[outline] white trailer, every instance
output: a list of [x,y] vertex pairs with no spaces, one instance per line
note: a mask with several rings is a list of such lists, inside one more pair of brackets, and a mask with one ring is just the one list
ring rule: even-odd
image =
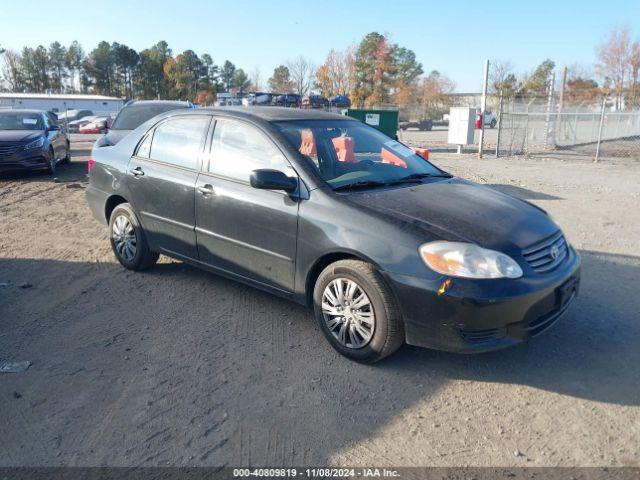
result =
[[58,113],[63,113],[68,110],[90,110],[96,115],[106,115],[117,112],[123,107],[124,100],[120,98],[99,95],[79,94],[50,94],[28,93],[0,93],[0,109],[4,108],[19,109],[35,109],[51,111]]

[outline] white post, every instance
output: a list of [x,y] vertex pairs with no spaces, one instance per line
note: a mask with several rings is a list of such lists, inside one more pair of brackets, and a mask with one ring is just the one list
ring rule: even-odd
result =
[[599,159],[600,148],[601,144],[603,126],[604,122],[606,102],[606,97],[603,98],[599,128],[598,135],[596,151],[595,156],[594,163],[597,163]]
[[480,128],[480,133],[478,154],[478,158],[482,159],[483,154],[484,134],[484,117],[486,109],[487,93],[488,80],[489,70],[489,58],[485,62],[484,70],[483,85],[481,105],[480,120],[481,125]]

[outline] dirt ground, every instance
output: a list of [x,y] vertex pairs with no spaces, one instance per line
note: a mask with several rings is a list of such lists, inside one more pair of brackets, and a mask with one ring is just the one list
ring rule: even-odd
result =
[[60,169],[57,182],[45,175],[16,175],[0,178],[0,360],[29,360],[33,364],[26,372],[0,375],[0,466],[272,465],[425,466],[577,466],[640,465],[640,166],[639,162],[593,164],[588,161],[553,159],[474,159],[468,156],[434,155],[433,162],[456,174],[530,200],[551,212],[583,257],[582,293],[574,307],[552,330],[524,346],[489,354],[464,356],[408,347],[378,365],[364,366],[345,360],[330,348],[312,322],[311,313],[302,307],[168,259],[147,273],[130,273],[117,264],[108,245],[106,228],[91,218],[83,194],[90,142],[73,142],[73,164]]

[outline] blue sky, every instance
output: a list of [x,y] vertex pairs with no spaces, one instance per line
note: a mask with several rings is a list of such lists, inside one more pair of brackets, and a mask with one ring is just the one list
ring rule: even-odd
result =
[[110,0],[96,2],[0,0],[0,46],[13,49],[50,43],[55,39],[66,45],[76,38],[88,52],[101,40],[116,41],[140,50],[164,38],[176,54],[190,48],[200,54],[209,52],[217,64],[229,59],[249,73],[258,67],[264,82],[275,66],[301,54],[321,64],[330,48],[341,49],[358,42],[367,32],[376,31],[389,34],[392,41],[413,49],[426,72],[436,69],[452,78],[456,82],[458,91],[475,91],[480,89],[483,58],[494,58],[511,61],[519,72],[529,71],[548,56],[560,66],[578,63],[588,67],[593,65],[595,45],[602,41],[613,26],[629,25],[635,38],[640,38],[640,0],[541,0],[533,1],[501,0],[481,1],[351,0],[214,1],[195,0],[177,1],[154,1]]

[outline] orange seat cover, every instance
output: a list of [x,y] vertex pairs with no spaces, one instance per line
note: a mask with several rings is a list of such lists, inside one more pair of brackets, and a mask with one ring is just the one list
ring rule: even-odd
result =
[[337,154],[339,161],[344,162],[351,163],[355,163],[356,161],[354,150],[354,142],[352,137],[338,137],[332,139],[332,142]]
[[381,150],[382,163],[391,164],[404,168],[408,168],[406,162],[390,151],[383,147]]
[[314,157],[317,156],[316,144],[314,138],[313,133],[310,129],[306,129],[301,131],[301,144],[299,150],[302,155],[310,156]]

